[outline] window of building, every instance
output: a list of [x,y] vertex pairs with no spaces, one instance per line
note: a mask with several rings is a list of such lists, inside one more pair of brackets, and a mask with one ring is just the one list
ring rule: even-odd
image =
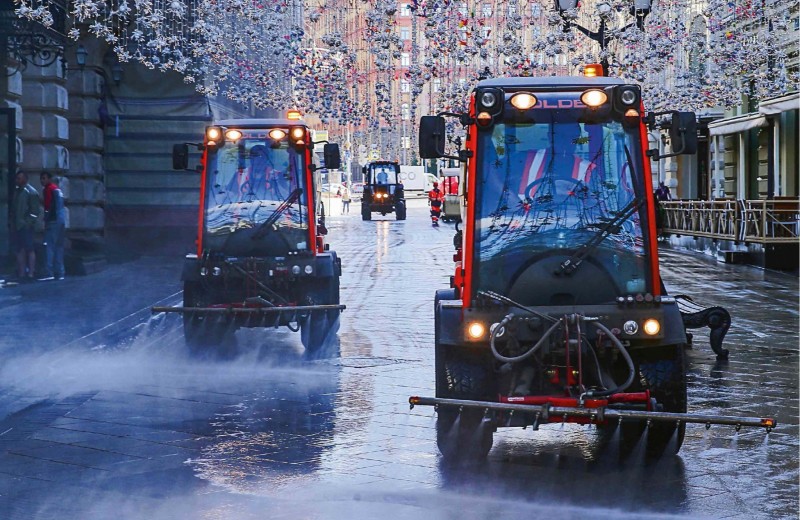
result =
[[410,109],[409,105],[406,103],[402,105],[401,110],[401,116],[403,120],[410,120]]
[[482,10],[482,16],[485,18],[491,17],[492,13],[492,4],[490,3],[483,3]]
[[541,15],[541,5],[537,3],[532,3],[531,6],[531,16],[534,18],[539,18]]
[[485,26],[481,27],[481,37],[485,39],[488,39],[491,33],[491,28],[489,27]]
[[461,2],[458,7],[458,11],[461,16],[467,16],[468,12],[467,2]]
[[400,15],[403,16],[411,16],[411,12],[410,5],[405,3],[400,5]]
[[400,36],[402,40],[410,40],[410,28],[408,27],[401,27],[400,30]]
[[410,57],[409,53],[402,53],[401,56],[401,66],[410,66]]
[[439,79],[434,79],[433,84],[433,91],[437,93],[440,92],[441,86],[441,80]]
[[406,80],[401,80],[401,92],[406,93],[410,92],[410,83]]

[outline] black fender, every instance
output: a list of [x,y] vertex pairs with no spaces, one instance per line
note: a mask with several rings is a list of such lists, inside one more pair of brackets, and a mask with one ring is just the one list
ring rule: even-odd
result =
[[324,277],[341,276],[341,261],[338,257],[335,251],[325,251],[327,252],[317,254],[316,259],[316,267],[315,272],[318,277]]
[[184,260],[181,276],[181,281],[185,282],[190,281],[199,281],[201,278],[200,274],[201,260],[195,255],[187,255]]
[[456,299],[456,292],[453,288],[437,290],[435,294],[435,324],[436,328],[435,332],[436,342],[440,344],[459,344],[463,342],[462,321],[462,310],[461,305],[443,305],[443,302],[461,301]]

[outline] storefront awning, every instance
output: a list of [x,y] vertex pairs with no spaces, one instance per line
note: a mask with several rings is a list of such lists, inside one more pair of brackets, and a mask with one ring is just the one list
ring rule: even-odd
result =
[[759,106],[759,113],[763,115],[776,115],[791,110],[796,110],[800,109],[800,93],[797,92],[787,95],[762,101]]
[[756,113],[754,113],[716,121],[708,125],[710,136],[733,134],[756,128],[767,126],[768,123],[764,115]]

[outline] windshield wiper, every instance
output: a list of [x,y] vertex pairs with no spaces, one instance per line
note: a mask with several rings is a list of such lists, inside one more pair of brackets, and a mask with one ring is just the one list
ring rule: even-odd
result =
[[[599,227],[597,233],[581,246],[578,249],[572,256],[560,264],[556,274],[571,274],[576,271],[587,255],[591,252],[610,235],[619,233],[621,230],[621,225],[629,218],[636,213],[644,200],[644,197],[635,197],[631,202],[624,207],[615,217]],[[629,173],[632,179],[636,174],[629,148],[626,143],[624,150]]]
[[298,200],[303,191],[301,188],[296,188],[274,211],[264,222],[259,225],[255,233],[250,237],[253,239],[261,238],[272,230],[272,226],[277,222],[283,212],[284,212],[293,204]]
[[618,213],[615,217],[599,227],[598,231],[587,241],[579,247],[577,251],[569,258],[560,264],[556,274],[571,274],[576,271],[587,255],[592,251],[611,234],[618,234],[621,230],[621,225],[629,218],[638,211],[643,199],[639,197],[635,198]]

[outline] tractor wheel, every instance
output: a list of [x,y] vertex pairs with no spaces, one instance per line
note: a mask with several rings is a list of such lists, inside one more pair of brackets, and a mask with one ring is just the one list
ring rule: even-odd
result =
[[[337,353],[328,348],[337,345],[335,336],[338,331],[340,311],[336,310],[312,311],[301,323],[301,341],[305,349],[305,359],[317,359],[329,357],[334,357]],[[339,276],[334,276],[329,279],[328,286],[324,291],[312,294],[310,304],[339,304]]]
[[[651,352],[646,351],[639,355],[635,361],[638,365],[639,387],[643,390],[649,389],[652,396],[661,407],[661,411],[675,413],[687,413],[687,384],[684,345],[673,345],[655,349]],[[685,422],[681,422],[679,427],[670,422],[653,422],[647,431],[646,445],[648,457],[657,458],[663,455],[673,455],[677,453],[683,442],[685,434]],[[623,425],[621,436],[624,450],[629,451],[638,443],[645,432],[645,424],[631,422]]]
[[370,208],[368,204],[362,204],[361,212],[362,220],[365,221],[370,221],[371,219],[371,212]]
[[397,203],[395,208],[396,216],[396,220],[406,220],[406,208],[405,203],[401,201]]
[[[185,342],[191,354],[197,356],[204,356],[209,354],[212,349],[221,350],[222,345],[226,343],[227,336],[230,328],[225,320],[211,315],[183,313],[183,325]],[[197,282],[185,282],[184,287],[183,303],[184,307],[204,307],[211,304],[210,297],[207,292]]]
[[[437,445],[446,463],[467,462],[477,462],[485,459],[492,446],[495,427],[491,418],[484,415],[483,410],[473,409],[458,410],[452,407],[439,407],[436,427],[437,431]],[[447,348],[441,345],[436,346],[436,382],[437,396],[456,399],[485,399],[487,383],[487,373],[485,367],[470,359],[456,359],[447,356],[447,350],[459,348],[454,346]]]

